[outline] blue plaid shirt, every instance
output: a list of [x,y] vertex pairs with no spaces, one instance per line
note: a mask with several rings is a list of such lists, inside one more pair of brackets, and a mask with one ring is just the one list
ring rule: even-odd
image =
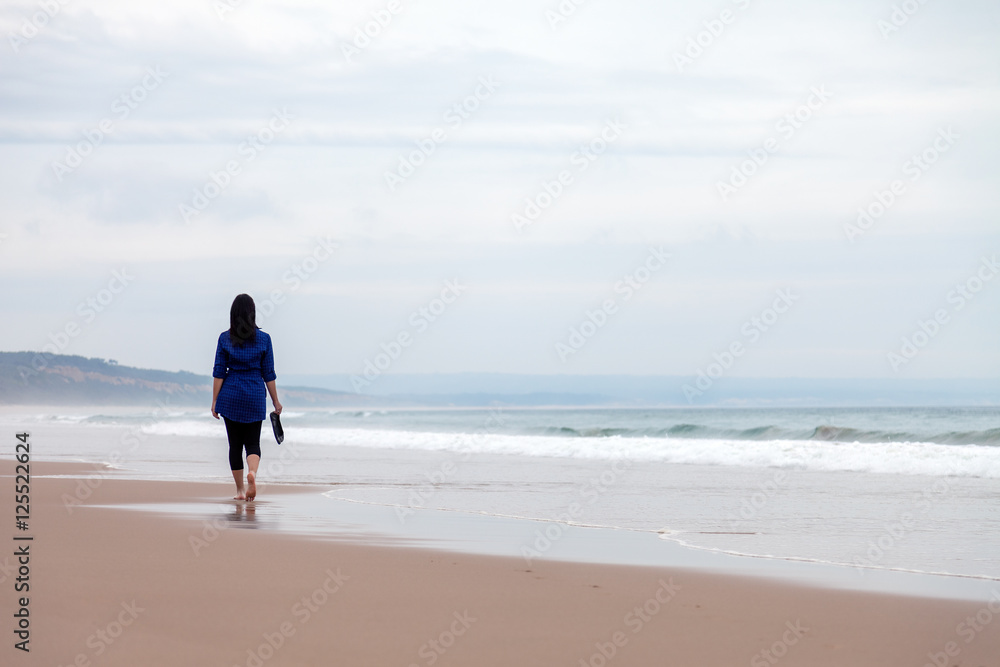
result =
[[265,383],[276,379],[271,339],[267,333],[257,329],[254,343],[246,342],[238,346],[232,345],[228,330],[219,335],[212,377],[224,379],[216,403],[216,412],[232,421],[244,423],[263,421],[266,416],[266,398]]

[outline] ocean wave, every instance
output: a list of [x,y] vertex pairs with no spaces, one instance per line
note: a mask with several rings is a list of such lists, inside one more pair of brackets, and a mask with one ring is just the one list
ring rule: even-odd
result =
[[[976,445],[1000,448],[1000,427],[981,415],[944,415],[935,427],[921,410],[914,410],[911,417],[894,411],[886,412],[884,419],[859,411],[817,425],[816,415],[805,419],[785,414],[778,420],[764,412],[749,419],[744,415],[737,417],[723,411],[710,416],[690,414],[678,419],[667,410],[660,414],[646,412],[610,411],[598,418],[585,412],[516,413],[503,427],[506,435],[550,437],[569,439],[640,439],[764,441],[848,442],[855,443],[930,443],[942,445]],[[360,409],[356,410],[286,411],[282,417],[306,428],[355,428],[363,422],[370,429],[437,432],[474,430],[485,420],[473,413],[411,413],[396,411]],[[17,422],[104,427],[196,422],[212,425],[206,409],[173,409],[168,412],[153,410],[53,414],[37,413],[16,416]],[[0,416],[3,422],[15,420],[13,415]],[[877,420],[885,423],[885,428],[872,427]]]
[[[1000,447],[972,445],[947,445],[923,442],[876,442],[816,440],[755,440],[661,437],[582,436],[569,438],[555,435],[476,434],[347,428],[298,427],[286,430],[286,441],[307,445],[426,451],[597,460],[626,459],[637,462],[658,462],[686,464],[781,468],[832,472],[843,471],[889,474],[975,477],[1000,479]],[[222,438],[225,434],[217,422],[173,421],[146,425],[141,430],[151,435]]]
[[724,439],[753,441],[768,440],[791,440],[874,443],[897,443],[920,442],[948,445],[972,445],[995,446],[1000,445],[1000,428],[977,431],[952,431],[940,433],[918,433],[903,431],[868,430],[830,425],[823,425],[808,429],[787,428],[771,425],[764,425],[741,429],[731,429],[705,425],[684,423],[660,428],[593,428],[547,427],[525,430],[525,434],[554,435],[565,437],[624,437],[628,438],[663,437],[694,439]]

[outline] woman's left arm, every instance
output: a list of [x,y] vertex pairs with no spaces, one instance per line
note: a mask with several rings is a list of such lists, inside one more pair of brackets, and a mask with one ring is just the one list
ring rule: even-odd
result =
[[227,369],[227,364],[226,355],[222,341],[222,336],[220,336],[217,347],[213,369],[213,390],[211,408],[211,412],[214,418],[219,419],[219,415],[216,409],[216,402],[225,378]]
[[214,418],[219,419],[219,415],[216,409],[216,402],[223,383],[223,378],[214,378],[213,387],[213,392],[211,408],[211,413]]

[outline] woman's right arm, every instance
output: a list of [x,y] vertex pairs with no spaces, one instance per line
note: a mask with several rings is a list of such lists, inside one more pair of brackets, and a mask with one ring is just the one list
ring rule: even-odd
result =
[[276,387],[276,375],[274,369],[273,347],[270,338],[268,338],[266,347],[261,358],[261,375],[271,399],[276,413],[280,415],[282,411],[282,405],[278,399]]
[[271,398],[274,407],[274,411],[279,415],[282,413],[282,405],[278,399],[275,379],[265,383],[266,388]]

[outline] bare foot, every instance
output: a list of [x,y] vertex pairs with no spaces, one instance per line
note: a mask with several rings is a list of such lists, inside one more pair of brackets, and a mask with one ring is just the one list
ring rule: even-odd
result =
[[245,500],[246,498],[245,494],[241,493],[237,494],[239,495],[234,496],[234,499],[237,500]]
[[255,474],[254,472],[247,472],[247,481],[246,500],[250,501],[254,500],[256,495]]

